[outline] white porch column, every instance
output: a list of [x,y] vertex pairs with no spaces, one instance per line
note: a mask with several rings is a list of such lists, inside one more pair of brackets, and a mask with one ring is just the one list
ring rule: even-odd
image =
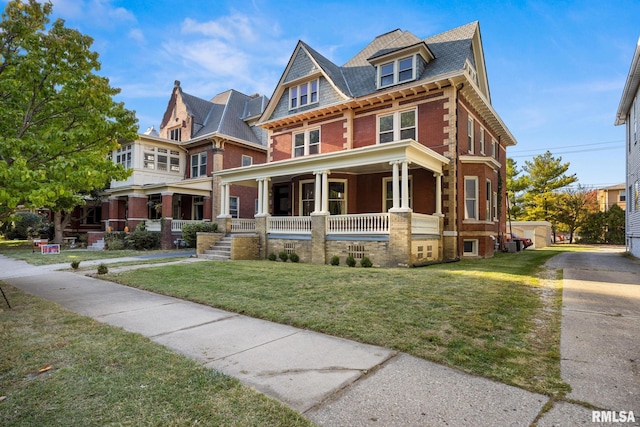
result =
[[258,196],[257,211],[256,215],[261,215],[264,213],[263,210],[263,192],[264,180],[262,179],[257,179],[258,185]]
[[400,188],[399,175],[399,169],[398,162],[394,161],[395,162],[391,162],[392,168],[392,196],[393,202],[392,209],[396,209],[400,207],[400,195],[398,189]]
[[435,214],[440,216],[441,214],[442,216],[442,191],[441,187],[442,183],[442,174],[440,173],[434,173],[434,175],[436,179],[436,190],[435,194],[436,200],[436,205]]
[[402,170],[401,193],[401,209],[409,209],[409,186],[408,165],[408,161],[403,159],[402,164]]
[[263,182],[262,188],[263,192],[262,197],[262,205],[260,209],[261,209],[263,214],[265,214],[265,215],[269,213],[269,186],[270,178],[265,178],[261,181]]
[[228,206],[229,204],[228,199],[229,195],[228,190],[228,184],[226,183],[221,183],[220,190],[220,216],[224,216],[228,215]]
[[322,206],[321,211],[324,213],[328,213],[328,199],[329,195],[328,184],[328,176],[330,172],[328,171],[323,171],[322,174]]
[[322,192],[321,187],[322,183],[321,180],[323,176],[323,172],[319,171],[314,172],[315,177],[315,181],[314,204],[314,212],[320,212],[322,208],[321,201]]
[[262,202],[263,192],[264,180],[262,179],[256,179],[257,182],[258,180],[258,212],[256,212],[256,215],[262,215],[263,213],[262,209],[263,207],[263,200]]

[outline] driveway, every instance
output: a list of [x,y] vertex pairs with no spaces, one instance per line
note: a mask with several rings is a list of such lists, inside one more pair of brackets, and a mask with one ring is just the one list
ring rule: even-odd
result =
[[566,398],[593,405],[599,409],[620,412],[633,411],[636,416],[640,415],[640,261],[623,256],[624,247],[599,247],[580,252],[565,252],[551,259],[546,266],[563,269],[563,309],[561,343],[561,373],[564,380],[573,388]]

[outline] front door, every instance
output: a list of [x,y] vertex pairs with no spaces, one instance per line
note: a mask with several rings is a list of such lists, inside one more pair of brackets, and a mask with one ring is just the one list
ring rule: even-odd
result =
[[273,195],[274,199],[273,208],[273,216],[289,216],[292,214],[291,209],[290,184],[273,184]]

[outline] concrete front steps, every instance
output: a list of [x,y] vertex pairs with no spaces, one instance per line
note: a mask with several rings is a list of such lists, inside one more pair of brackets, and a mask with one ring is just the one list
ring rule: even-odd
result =
[[204,253],[199,255],[198,257],[213,260],[229,260],[231,256],[231,237],[223,237],[214,245],[210,247],[210,249],[205,250]]

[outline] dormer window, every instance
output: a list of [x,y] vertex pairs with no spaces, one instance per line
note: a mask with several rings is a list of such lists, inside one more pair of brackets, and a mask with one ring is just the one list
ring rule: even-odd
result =
[[415,55],[413,55],[408,57],[397,59],[393,61],[382,64],[378,66],[378,87],[381,88],[413,80],[415,79]]
[[318,92],[319,80],[317,79],[299,85],[290,87],[289,90],[289,98],[290,100],[289,109],[293,109],[316,103],[318,102]]

